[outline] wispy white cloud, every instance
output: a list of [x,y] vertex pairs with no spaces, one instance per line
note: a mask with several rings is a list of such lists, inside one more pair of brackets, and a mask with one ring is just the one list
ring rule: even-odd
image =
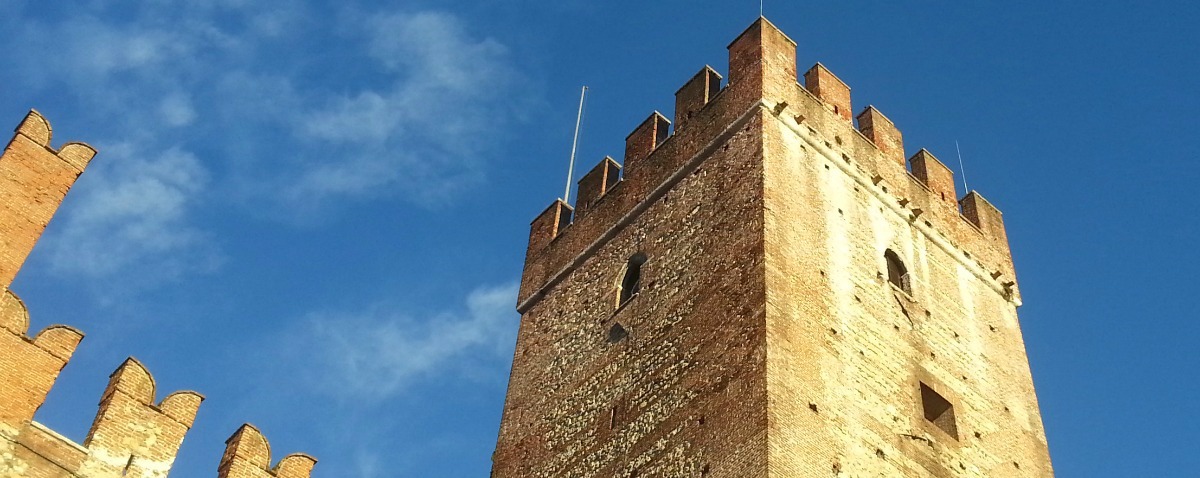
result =
[[374,478],[382,475],[385,469],[384,460],[372,450],[359,449],[354,453],[354,466],[357,478]]
[[132,143],[106,145],[106,158],[88,170],[90,186],[71,199],[77,205],[63,217],[60,231],[46,242],[52,269],[66,275],[94,279],[136,268],[140,276],[149,281],[173,277],[187,270],[212,268],[216,259],[205,234],[190,224],[187,218],[188,212],[209,180],[209,174],[193,154],[177,148],[153,152],[141,150]]
[[175,57],[185,56],[194,45],[182,32],[175,32],[149,27],[121,27],[109,24],[95,17],[82,17],[69,24],[65,23],[45,27],[31,26],[25,30],[25,37],[33,49],[41,53],[38,57],[41,61],[48,62],[49,69],[66,75],[61,78],[80,83],[98,80],[103,81],[110,75],[159,66]]
[[310,370],[310,385],[317,391],[340,398],[378,400],[395,396],[408,386],[436,374],[458,373],[462,376],[481,376],[480,368],[491,370],[498,357],[511,348],[515,340],[517,315],[512,306],[517,289],[515,284],[479,287],[468,295],[461,306],[424,317],[418,317],[382,304],[360,312],[321,312],[309,317],[302,329],[295,331],[287,344],[287,350],[304,350],[305,356],[292,358],[303,363]]
[[287,196],[294,200],[319,201],[342,196],[361,196],[396,189],[422,202],[440,202],[453,195],[457,189],[480,180],[484,163],[479,156],[513,118],[519,74],[511,62],[507,48],[492,39],[474,37],[456,16],[440,12],[383,13],[364,19],[369,55],[390,77],[386,85],[324,100],[321,107],[301,113],[297,135],[334,145],[344,157],[335,162],[324,161],[302,172]]
[[191,124],[196,117],[196,113],[188,95],[181,93],[176,93],[164,97],[160,103],[159,110],[162,120],[171,126],[185,126]]
[[[203,53],[229,51],[228,37],[204,22],[182,21],[193,9],[171,12],[170,6],[148,1],[139,3],[128,16],[112,15],[107,5],[82,6],[66,17],[47,21],[29,19],[0,35],[4,41],[26,46],[1,52],[0,57],[14,65],[12,80],[21,90],[65,92],[72,106],[28,105],[72,112],[74,124],[87,126],[88,131],[71,131],[70,138],[92,143],[100,152],[77,183],[50,232],[42,241],[52,273],[86,281],[120,278],[118,284],[131,290],[216,267],[219,255],[208,234],[194,219],[195,210],[205,202],[212,183],[212,159],[198,156],[185,130],[201,118],[193,89],[202,94],[197,73],[205,69]],[[57,123],[63,119],[52,113],[50,120]]]
[[[199,238],[207,227],[195,212],[202,206],[239,207],[255,216],[290,221],[315,222],[352,199],[397,198],[423,206],[448,204],[464,188],[478,184],[486,177],[487,151],[504,138],[503,132],[520,113],[523,83],[506,46],[473,31],[456,15],[432,11],[389,11],[364,13],[356,7],[335,8],[335,21],[314,21],[309,2],[264,3],[239,0],[139,0],[120,7],[95,1],[60,19],[1,21],[0,41],[24,46],[0,52],[0,60],[12,65],[0,78],[25,89],[69,92],[88,130],[70,136],[98,143],[104,138],[118,146],[97,144],[100,153],[75,192],[88,198],[74,200],[60,243],[87,239],[94,231],[118,232],[101,254],[88,258],[63,248],[54,254],[55,270],[94,277],[116,274],[129,264],[152,265],[162,270],[188,271],[178,258],[208,256]],[[332,78],[319,74],[303,50],[291,44],[324,37],[322,52],[338,59],[341,73]],[[159,164],[175,164],[194,176],[189,184],[173,182]],[[135,192],[164,201],[159,207],[124,200]],[[141,235],[138,243],[110,243]]]

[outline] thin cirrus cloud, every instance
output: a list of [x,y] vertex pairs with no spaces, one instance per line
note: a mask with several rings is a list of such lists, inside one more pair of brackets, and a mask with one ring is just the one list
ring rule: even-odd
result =
[[159,108],[160,117],[170,126],[177,127],[190,125],[195,119],[196,113],[189,95],[177,92],[164,97],[160,103]]
[[[180,3],[145,0],[123,9],[98,2],[61,18],[21,18],[21,8],[1,23],[0,40],[27,47],[0,52],[0,59],[15,67],[0,77],[62,103],[46,108],[52,122],[63,115],[73,117],[73,136],[97,145],[100,152],[61,215],[60,237],[48,236],[56,271],[93,277],[142,273],[149,267],[172,275],[206,268],[219,253],[211,241],[196,240],[219,229],[200,220],[199,208],[240,210],[256,217],[285,222],[313,222],[338,211],[349,200],[396,198],[418,207],[449,204],[457,191],[486,180],[486,154],[520,112],[521,82],[505,45],[472,32],[457,15],[434,11],[388,11],[364,14],[354,7],[336,7],[335,21],[317,22],[315,4],[295,2],[280,6],[238,1],[191,1]],[[308,52],[287,43],[317,38],[329,57],[356,59],[339,63],[339,75],[314,75]],[[69,252],[82,241],[84,250],[105,252],[92,258]],[[137,205],[132,196],[162,204]]]
[[89,171],[92,186],[83,192],[58,232],[47,244],[51,266],[56,272],[92,279],[110,276],[135,264],[142,264],[142,278],[149,280],[167,279],[198,267],[209,268],[215,266],[218,258],[206,239],[207,234],[188,223],[187,214],[197,201],[197,192],[204,190],[210,175],[193,154],[175,148],[156,152],[144,151],[131,144],[113,144],[106,147],[108,157]]
[[308,371],[310,390],[339,399],[379,401],[394,397],[407,387],[429,378],[432,373],[444,374],[451,370],[468,377],[502,379],[505,371],[495,366],[515,342],[516,320],[512,299],[516,294],[517,284],[512,283],[478,287],[467,295],[462,306],[423,317],[416,317],[385,305],[351,313],[337,312],[316,313],[290,334],[286,350],[305,351],[305,356],[277,362]]
[[322,162],[302,172],[289,190],[291,198],[322,199],[339,196],[359,196],[395,186],[420,202],[444,202],[462,187],[480,180],[484,163],[479,159],[480,153],[497,140],[497,134],[516,114],[510,93],[517,87],[518,74],[511,64],[507,47],[491,39],[474,39],[460,20],[450,14],[434,12],[380,14],[365,20],[368,56],[386,71],[391,80],[390,84],[325,101],[322,107],[302,113],[297,135],[321,141],[344,154],[340,162]]

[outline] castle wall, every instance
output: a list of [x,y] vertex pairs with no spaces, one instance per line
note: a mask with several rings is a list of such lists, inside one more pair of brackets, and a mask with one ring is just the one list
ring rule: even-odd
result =
[[193,392],[176,392],[156,402],[154,380],[145,367],[131,357],[113,373],[100,402],[99,410],[86,440],[80,445],[33,421],[34,415],[82,336],[79,332],[59,326],[49,327],[34,338],[27,337],[28,314],[23,305],[10,291],[4,290],[4,303],[0,308],[4,315],[0,324],[0,394],[0,451],[0,476],[92,477],[123,476],[146,478],[161,478],[167,475],[186,432],[190,429],[203,397]]
[[[71,186],[95,155],[95,150],[83,143],[69,143],[56,150],[51,147],[51,124],[35,111],[29,112],[0,156],[0,478],[166,478],[187,432],[191,428],[204,397],[192,391],[174,392],[157,402],[154,378],[142,364],[131,357],[114,371],[100,399],[99,409],[85,442],[79,444],[34,421],[35,415],[84,336],[78,329],[55,324],[30,337],[30,318],[25,304],[8,288]],[[269,446],[258,430],[246,424],[227,443],[227,450],[218,468],[218,478],[307,478],[317,460],[302,454],[289,455],[271,468]]]

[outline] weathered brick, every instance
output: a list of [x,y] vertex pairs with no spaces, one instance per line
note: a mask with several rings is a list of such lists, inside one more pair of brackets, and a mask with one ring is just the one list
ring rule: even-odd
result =
[[269,443],[257,428],[249,424],[245,424],[226,441],[226,449],[218,469],[218,478],[308,478],[317,460],[305,454],[294,454],[283,457],[276,466],[271,467],[271,455]]
[[[956,205],[952,173],[926,153],[914,157],[913,175],[907,172],[899,129],[871,107],[860,118],[861,132],[850,121],[849,88],[820,65],[808,73],[808,90],[795,83],[795,44],[762,18],[730,45],[730,83],[724,91],[709,93],[703,71],[685,86],[686,127],[637,159],[622,181],[550,240],[535,221],[518,303],[522,318],[493,469],[495,477],[805,477],[816,476],[1049,477],[1053,474],[1016,314],[1020,299],[1000,212],[973,192]],[[644,253],[636,296],[622,302],[630,258]],[[887,250],[898,259],[889,272]]]
[[[51,127],[35,110],[27,116],[0,157],[0,478],[106,478],[110,477],[165,478],[187,431],[191,428],[203,397],[190,391],[172,393],[157,403],[154,379],[143,365],[131,358],[114,372],[100,402],[99,411],[83,445],[77,444],[32,420],[59,375],[84,335],[71,327],[56,325],[45,328],[35,337],[28,336],[29,314],[23,302],[8,288],[75,179],[80,175],[96,152],[90,146],[71,142],[56,151],[50,147]],[[288,455],[273,468],[269,467],[269,448],[261,434],[247,424],[230,440],[226,456],[219,467],[219,478],[307,478],[317,460],[303,454]],[[255,456],[249,453],[238,438],[252,435],[259,446]]]

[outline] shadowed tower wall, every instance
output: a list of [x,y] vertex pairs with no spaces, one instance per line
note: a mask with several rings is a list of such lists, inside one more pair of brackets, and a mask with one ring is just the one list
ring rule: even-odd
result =
[[795,43],[761,17],[729,46],[729,81],[707,66],[677,91],[674,124],[655,112],[628,136],[623,166],[607,157],[581,179],[574,207],[557,200],[533,221],[518,305],[522,318],[493,470],[495,477],[810,477],[1050,477],[1053,473],[1016,313],[1021,300],[1000,212],[975,191],[958,198],[952,172],[925,149],[907,157],[899,129],[873,106],[852,115],[849,87],[821,64],[798,76]]

